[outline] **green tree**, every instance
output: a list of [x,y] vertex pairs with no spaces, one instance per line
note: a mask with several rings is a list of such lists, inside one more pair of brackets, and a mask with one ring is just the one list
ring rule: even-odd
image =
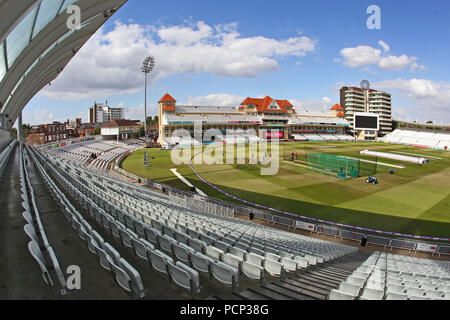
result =
[[101,129],[102,128],[98,127],[94,129],[94,135],[100,135],[101,133]]

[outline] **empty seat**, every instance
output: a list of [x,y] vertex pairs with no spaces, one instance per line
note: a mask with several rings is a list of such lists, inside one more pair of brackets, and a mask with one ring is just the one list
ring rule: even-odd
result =
[[284,269],[285,270],[289,272],[296,272],[297,270],[297,263],[296,261],[289,258],[287,258],[283,257],[282,259],[281,257],[281,263]]
[[364,284],[365,283],[365,279],[360,278],[352,276],[350,276],[344,281],[346,282],[359,287],[361,288]]
[[111,259],[113,261],[111,257],[106,253],[107,252],[98,246],[98,245],[93,238],[90,241],[92,246],[95,250],[97,255],[98,256],[100,265],[105,269],[109,271],[113,270],[112,269],[110,262]]
[[279,262],[281,258],[280,256],[275,254],[266,252],[264,255],[264,257],[267,259],[265,260],[269,259],[273,261]]
[[221,250],[225,253],[228,252],[229,245],[228,244],[221,241],[216,240],[216,242],[215,240],[213,246]]
[[336,289],[332,289],[330,293],[328,299],[331,300],[353,300],[356,298],[352,295],[344,292],[342,292]]
[[281,263],[269,259],[265,259],[264,264],[264,269],[271,275],[277,277],[281,277],[283,274],[283,267]]
[[148,248],[152,250],[155,250],[155,247],[150,243],[143,239],[136,239],[132,238],[132,242],[134,251],[137,256],[147,261],[149,260],[147,250],[148,252]]
[[361,287],[344,281],[344,282],[341,283],[338,288],[339,291],[347,294],[352,296],[356,298],[359,294],[361,289]]
[[206,255],[215,260],[222,260],[222,257],[224,253],[223,251],[219,249],[212,246],[207,246],[205,251]]
[[398,285],[388,285],[386,291],[386,293],[392,293],[401,294],[405,294],[405,287]]
[[109,221],[110,230],[113,237],[120,239],[120,234],[119,229],[120,231],[118,224],[114,221]]
[[194,239],[196,238],[192,239],[188,239],[188,245],[194,249],[195,251],[199,252],[204,253],[207,245],[206,243],[198,239]]
[[223,255],[222,260],[225,263],[234,267],[238,269],[239,272],[243,271],[242,270],[242,265],[243,259],[230,253],[227,253]]
[[257,265],[243,260],[242,265],[242,273],[246,275],[248,278],[262,281],[264,278],[264,269],[261,265]]
[[175,265],[169,262],[168,267],[170,276],[173,281],[180,286],[190,291],[192,298],[196,294],[200,292],[199,275],[197,271],[193,269],[179,261]]
[[167,235],[162,235],[164,236],[158,236],[158,241],[160,249],[165,252],[171,254],[173,253],[172,248],[172,244],[177,242],[175,240]]
[[214,278],[224,284],[231,285],[233,290],[239,285],[238,271],[237,269],[222,262],[218,261],[213,261],[211,265],[211,273]]
[[135,298],[143,298],[147,294],[147,290],[143,288],[142,280],[137,270],[133,267],[125,260],[122,257],[120,260],[120,265],[125,272],[126,272],[130,279],[131,283],[131,290]]
[[385,299],[388,300],[408,300],[408,296],[405,294],[389,293],[387,293]]
[[132,293],[131,280],[129,276],[120,266],[116,264],[110,256],[107,256],[108,261],[111,266],[112,271],[114,272],[115,278],[120,287],[121,287],[128,292]]
[[175,257],[185,263],[190,263],[190,261],[189,257],[190,253],[194,252],[196,251],[192,248],[188,246],[183,243],[174,243],[172,246]]
[[424,289],[414,288],[407,288],[405,294],[407,294],[409,298],[414,297],[422,297],[424,295],[425,291]]
[[360,298],[362,300],[382,300],[384,295],[384,291],[382,290],[378,290],[369,288],[365,288],[362,293],[362,294]]
[[303,269],[309,268],[308,267],[308,260],[302,257],[298,256],[294,256],[294,259],[297,263],[297,267]]
[[33,240],[28,243],[28,249],[31,254],[40,267],[44,281],[49,285],[53,285],[53,282],[46,266],[45,260],[40,249],[38,244],[34,241]]
[[112,258],[115,263],[119,265],[119,262],[121,257],[118,251],[113,248],[110,244],[105,242],[105,243],[102,244],[102,247],[108,255]]
[[440,291],[439,291],[430,290],[425,292],[425,297],[433,299],[438,298],[442,298],[444,296],[444,292]]
[[264,264],[265,258],[262,256],[257,255],[252,253],[247,253],[246,256],[246,261],[253,264],[263,266]]
[[163,273],[168,274],[168,267],[167,265],[170,261],[173,265],[173,259],[162,252],[158,250],[149,250],[149,255],[152,267],[156,270]]
[[228,252],[234,255],[239,257],[244,260],[246,259],[246,256],[247,252],[239,248],[235,247],[230,247]]
[[145,227],[144,230],[146,237],[146,239],[156,247],[158,247],[159,246],[158,241],[158,235],[161,235],[162,237],[162,233],[159,231],[155,229],[149,227]]
[[175,233],[175,238],[177,242],[186,244],[187,246],[188,242],[188,238],[190,238],[185,234],[178,232]]
[[210,273],[211,263],[215,261],[211,258],[199,252],[191,252],[190,255],[190,260],[194,268],[199,271],[205,273]]

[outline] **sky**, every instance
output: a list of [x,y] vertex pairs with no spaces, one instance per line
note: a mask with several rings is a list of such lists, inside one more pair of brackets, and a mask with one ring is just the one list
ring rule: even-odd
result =
[[[47,123],[80,117],[88,122],[88,109],[96,102],[107,102],[112,107],[124,107],[126,119],[144,120],[144,75],[140,70],[143,60],[151,54],[156,59],[156,67],[149,76],[148,97],[148,115],[157,115],[157,101],[166,93],[172,94],[178,104],[238,106],[246,97],[264,97],[268,95],[276,99],[288,99],[298,109],[325,110],[339,102],[339,90],[343,85],[358,86],[362,79],[368,79],[373,89],[391,92],[393,117],[401,120],[450,124],[450,40],[450,2],[446,0],[388,0],[384,1],[344,0],[289,1],[233,0],[221,1],[207,0],[174,1],[170,0],[129,0],[89,41],[78,53],[58,78],[33,98],[23,111],[23,122],[31,124]],[[368,27],[367,21],[372,22],[373,11],[367,11],[372,4],[380,9],[380,29]]]

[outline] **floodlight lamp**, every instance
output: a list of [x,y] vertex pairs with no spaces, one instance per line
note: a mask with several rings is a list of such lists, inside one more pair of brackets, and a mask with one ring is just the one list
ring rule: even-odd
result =
[[142,70],[145,73],[150,73],[153,69],[155,66],[155,61],[153,57],[151,55],[144,60]]

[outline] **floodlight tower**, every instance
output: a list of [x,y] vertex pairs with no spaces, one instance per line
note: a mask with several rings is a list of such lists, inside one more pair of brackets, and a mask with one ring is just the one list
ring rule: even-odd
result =
[[141,70],[145,75],[145,110],[144,127],[145,139],[146,147],[148,143],[147,124],[147,78],[148,74],[152,71],[155,66],[155,60],[151,55],[144,60]]

